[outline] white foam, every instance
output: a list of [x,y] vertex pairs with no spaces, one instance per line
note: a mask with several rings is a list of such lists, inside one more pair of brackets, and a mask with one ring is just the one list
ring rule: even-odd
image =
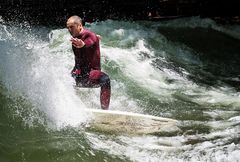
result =
[[[55,48],[51,49],[48,42],[42,41],[30,33],[26,34],[26,31],[18,27],[13,27],[9,29],[3,28],[6,33],[5,41],[9,41],[13,45],[17,46],[17,48],[11,48],[7,49],[8,55],[4,54],[1,61],[3,68],[4,66],[3,74],[4,76],[2,80],[7,88],[14,94],[17,94],[21,96],[25,96],[28,100],[30,100],[33,106],[36,107],[46,114],[48,123],[58,129],[67,125],[76,126],[84,122],[87,116],[82,109],[86,107],[84,104],[75,93],[74,84],[75,84],[73,79],[70,75],[70,62],[73,62],[72,57],[69,53],[70,49],[69,40],[65,40],[67,34],[60,31],[56,37],[66,36],[60,39],[63,43],[58,46],[55,45]],[[18,35],[18,38],[12,38],[16,31]]]
[[124,36],[124,32],[125,34],[124,29],[118,29],[116,30],[115,30],[111,32],[112,36],[114,36],[115,38],[115,36],[119,37],[119,39],[123,38]]

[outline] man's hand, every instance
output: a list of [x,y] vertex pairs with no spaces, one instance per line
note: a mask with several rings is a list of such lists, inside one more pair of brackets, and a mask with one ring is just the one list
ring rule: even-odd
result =
[[71,38],[70,41],[71,41],[73,46],[77,48],[82,48],[85,44],[81,39],[75,38]]
[[96,34],[96,35],[100,41],[102,38],[100,35]]

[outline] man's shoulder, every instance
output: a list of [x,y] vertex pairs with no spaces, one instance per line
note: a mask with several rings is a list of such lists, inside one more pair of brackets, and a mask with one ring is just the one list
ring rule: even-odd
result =
[[94,34],[95,36],[95,33],[88,29],[85,29],[84,27],[83,34]]

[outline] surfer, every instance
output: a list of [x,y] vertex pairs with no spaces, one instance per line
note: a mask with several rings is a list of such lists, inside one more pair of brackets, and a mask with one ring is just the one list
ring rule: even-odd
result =
[[101,71],[100,58],[100,49],[99,42],[100,36],[96,35],[96,34],[89,30],[84,28],[82,20],[79,16],[71,16],[67,21],[66,25],[72,37],[70,40],[72,44],[72,47],[75,58],[75,65],[71,73],[75,80],[77,86],[91,88],[100,87],[100,98],[101,108],[107,110],[109,107],[111,92],[110,78],[107,74]]

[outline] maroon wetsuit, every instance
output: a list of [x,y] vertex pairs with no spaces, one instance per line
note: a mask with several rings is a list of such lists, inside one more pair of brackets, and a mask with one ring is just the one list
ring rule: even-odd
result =
[[96,35],[96,34],[86,29],[83,29],[83,30],[77,38],[82,40],[85,44],[85,46],[81,48],[77,48],[73,46],[72,46],[75,57],[75,66],[73,70],[72,71],[72,75],[75,79],[78,86],[83,87],[87,87],[91,88],[96,87],[101,87],[100,97],[101,107],[103,109],[108,109],[109,107],[110,98],[111,92],[110,80],[108,76],[108,75],[103,72],[101,72],[100,59],[100,52],[99,39]]

